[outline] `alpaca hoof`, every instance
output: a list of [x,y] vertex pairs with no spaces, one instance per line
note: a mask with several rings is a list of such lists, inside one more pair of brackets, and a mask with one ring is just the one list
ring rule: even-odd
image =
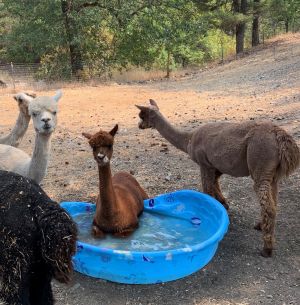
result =
[[257,230],[261,231],[262,229],[261,224],[259,221],[254,227],[255,230]]
[[261,255],[266,258],[271,257],[272,257],[272,249],[264,249],[261,251]]

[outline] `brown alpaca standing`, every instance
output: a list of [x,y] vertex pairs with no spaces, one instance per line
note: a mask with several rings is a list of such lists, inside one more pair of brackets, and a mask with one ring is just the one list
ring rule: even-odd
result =
[[254,181],[254,189],[258,197],[261,207],[261,222],[254,227],[263,231],[264,246],[261,254],[265,257],[271,256],[274,245],[274,235],[278,188],[278,182],[282,176],[287,176],[299,166],[300,153],[297,145],[293,138],[282,129],[270,122],[255,122],[231,123],[227,122],[219,123],[210,123],[202,126],[192,132],[183,132],[173,127],[161,114],[155,101],[150,100],[150,107],[137,106],[140,110],[139,116],[141,120],[139,124],[139,129],[154,128],[167,140],[177,148],[189,154],[192,160],[200,166],[203,191],[218,199],[228,210],[228,205],[220,190],[219,179],[222,174],[227,174],[235,177],[250,176]]
[[147,194],[131,174],[124,172],[118,172],[112,177],[110,165],[110,161],[113,153],[113,149],[114,137],[118,129],[118,125],[116,125],[109,133],[101,130],[93,135],[86,133],[82,135],[89,139],[89,143],[93,150],[94,157],[98,165],[99,175],[99,193],[96,204],[96,211],[93,222],[92,232],[94,236],[99,238],[104,237],[104,233],[111,233],[116,236],[125,237],[131,234],[138,226],[138,217],[143,211],[143,200],[148,198]]

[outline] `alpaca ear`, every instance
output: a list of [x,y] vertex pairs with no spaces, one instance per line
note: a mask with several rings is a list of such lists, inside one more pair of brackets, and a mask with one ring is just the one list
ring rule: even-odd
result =
[[138,109],[142,111],[145,111],[149,108],[144,106],[143,106],[135,105]]
[[117,123],[114,127],[109,133],[114,137],[118,130],[118,125]]
[[159,108],[156,102],[152,99],[149,100],[150,105],[154,107],[158,110],[159,110]]
[[27,94],[22,92],[20,93],[19,93],[13,96],[13,97],[17,102],[21,102],[25,101],[29,102],[33,100],[33,98],[31,95],[27,95]]
[[60,90],[59,89],[53,97],[53,98],[57,103],[59,100],[62,96],[62,91]]
[[25,92],[26,95],[32,97],[32,98],[36,98],[37,94],[36,96],[36,93],[32,92]]
[[91,139],[92,135],[89,133],[87,133],[83,132],[82,134],[85,138],[90,139]]

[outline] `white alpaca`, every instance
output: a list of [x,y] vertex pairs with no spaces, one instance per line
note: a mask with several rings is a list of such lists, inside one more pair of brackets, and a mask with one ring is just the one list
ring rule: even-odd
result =
[[0,137],[0,144],[4,144],[9,145],[16,147],[19,145],[28,127],[31,118],[28,111],[28,107],[29,101],[32,101],[36,96],[35,94],[31,93],[18,93],[18,94],[14,96],[14,98],[18,103],[19,110],[19,114],[17,119],[15,125],[10,133],[6,136]]
[[21,150],[12,146],[0,144],[0,169],[14,172],[30,178],[34,180],[38,183],[40,183],[46,174],[48,161],[50,152],[51,136],[57,124],[57,104],[62,95],[62,91],[58,91],[54,97],[38,97],[32,100],[27,99],[29,106],[28,104],[29,115],[31,116],[36,133],[35,144],[32,157],[31,157]]

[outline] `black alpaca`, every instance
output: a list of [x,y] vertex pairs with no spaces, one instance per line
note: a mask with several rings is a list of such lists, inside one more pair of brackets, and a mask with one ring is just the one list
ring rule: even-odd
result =
[[67,213],[55,202],[50,199],[37,183],[29,179],[10,172],[0,171],[0,300],[9,305],[50,305],[54,303],[51,286],[52,277],[60,282],[65,283],[69,282],[72,271],[72,257],[76,249],[77,229],[75,224]]

